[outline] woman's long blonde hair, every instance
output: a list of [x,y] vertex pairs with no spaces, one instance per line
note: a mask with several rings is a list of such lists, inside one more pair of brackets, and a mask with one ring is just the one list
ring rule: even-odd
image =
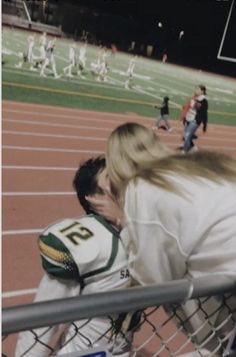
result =
[[122,204],[124,197],[125,190],[129,181],[140,177],[166,190],[178,193],[176,188],[168,178],[168,174],[175,173],[184,176],[188,176],[192,177],[197,176],[217,182],[223,179],[236,183],[236,160],[223,154],[204,151],[201,151],[185,155],[177,154],[171,150],[161,142],[152,129],[136,123],[126,123],[116,128],[111,134],[108,140],[106,159],[106,163],[111,182],[113,192]]

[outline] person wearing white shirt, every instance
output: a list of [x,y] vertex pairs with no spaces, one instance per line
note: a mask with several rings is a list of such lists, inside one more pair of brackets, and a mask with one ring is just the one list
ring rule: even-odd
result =
[[22,54],[23,56],[23,61],[22,61],[15,65],[16,68],[21,68],[24,62],[29,63],[30,65],[30,70],[34,70],[34,61],[36,57],[33,52],[33,51],[35,44],[35,34],[34,34],[27,36],[27,48],[26,52]]
[[130,59],[129,63],[128,68],[126,72],[126,73],[128,77],[128,78],[125,82],[125,88],[128,89],[130,88],[131,80],[132,82],[134,71],[134,67],[135,69],[137,59],[137,55],[135,55]]
[[69,65],[63,68],[63,72],[69,77],[73,77],[72,72],[73,67],[77,66],[76,65],[76,46],[75,44],[71,44],[69,47]]
[[[204,151],[195,152],[184,155],[174,153],[161,142],[152,129],[135,123],[126,123],[116,128],[111,134],[108,140],[106,155],[107,170],[111,181],[112,192],[124,210],[124,214],[120,215],[119,222],[123,228],[121,235],[130,253],[130,271],[133,278],[141,285],[159,284],[169,281],[186,278],[190,279],[210,275],[214,276],[223,275],[235,281],[236,277],[236,160],[224,154]],[[106,213],[107,205],[95,199],[88,198],[95,208],[105,216],[111,215],[111,209]],[[204,322],[205,316],[197,316],[190,319],[190,323],[194,331],[198,330],[199,324]],[[182,308],[189,317],[196,307],[190,300]],[[232,302],[232,310],[236,316],[236,297]],[[205,336],[210,332],[206,327]],[[117,214],[112,218],[117,222]],[[214,301],[217,307],[220,302]]]
[[39,37],[39,42],[40,48],[39,46],[40,54],[40,59],[43,61],[44,60],[46,56],[47,40],[47,36],[46,32],[42,32],[44,33]]
[[55,79],[61,78],[59,77],[61,76],[57,74],[56,65],[54,54],[55,48],[56,38],[53,38],[55,39],[49,41],[47,45],[45,59],[41,68],[40,75],[40,76],[45,77],[46,77],[45,71],[48,66],[51,65],[51,68]]
[[86,64],[86,55],[87,49],[87,45],[86,43],[82,45],[79,50],[78,63],[78,69],[77,74],[81,76],[81,74],[85,68]]

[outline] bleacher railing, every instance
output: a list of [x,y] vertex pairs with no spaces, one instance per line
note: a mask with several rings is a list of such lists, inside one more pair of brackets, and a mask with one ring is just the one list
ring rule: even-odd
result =
[[[42,8],[44,2],[40,0],[37,1],[33,0],[23,1],[25,0],[2,0],[2,25],[4,25],[31,31],[40,32],[46,32],[51,35],[57,36],[61,36],[63,35],[61,26],[55,26],[44,23],[43,17],[39,15],[43,12]],[[37,15],[37,21],[33,21],[31,18],[32,10],[32,6]]]
[[[32,337],[27,340],[29,344],[25,348],[18,356],[47,356],[54,355],[72,341],[71,334],[69,342],[65,335],[69,325],[73,330],[73,339],[83,340],[85,354],[92,348],[106,345],[108,352],[112,342],[120,335],[126,341],[130,356],[146,356],[151,357],[184,356],[195,351],[195,356],[218,356],[223,357],[236,355],[234,351],[236,324],[236,278],[217,275],[211,275],[190,281],[185,279],[166,283],[157,286],[135,287],[124,290],[103,293],[99,293],[77,297],[17,306],[2,309],[3,356],[12,357],[7,350],[10,341],[16,333],[23,331]],[[100,331],[101,335],[96,341],[89,338],[84,331],[88,331],[90,325],[100,317],[107,317],[110,321],[110,330]],[[64,339],[59,338],[60,342],[55,344],[55,337],[52,345],[45,342],[45,334],[60,324],[60,329],[63,333]],[[129,315],[129,323],[135,311],[136,317],[131,325],[126,323],[126,330],[123,323]],[[121,324],[118,323],[120,316],[124,316]]]

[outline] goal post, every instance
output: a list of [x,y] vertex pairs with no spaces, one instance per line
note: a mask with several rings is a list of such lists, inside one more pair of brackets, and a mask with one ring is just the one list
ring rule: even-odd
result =
[[[232,16],[233,11],[236,11],[234,8],[234,4],[235,0],[232,0],[232,1],[227,19],[223,33],[219,48],[217,56],[217,59],[222,60],[233,62],[236,62],[236,58],[234,57],[227,56],[222,54],[223,50],[223,47],[225,43],[227,34],[228,33],[230,24],[232,23],[232,26],[235,26],[235,23],[233,23]],[[234,47],[233,43],[232,42],[232,47]]]

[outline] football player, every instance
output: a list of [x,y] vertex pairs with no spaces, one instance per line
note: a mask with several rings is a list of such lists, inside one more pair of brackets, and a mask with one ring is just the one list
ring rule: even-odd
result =
[[[75,175],[73,183],[79,201],[87,214],[81,217],[67,218],[57,221],[46,228],[40,235],[38,240],[42,263],[45,273],[38,288],[34,302],[71,297],[129,287],[132,284],[128,268],[127,255],[124,245],[119,235],[119,230],[100,215],[96,214],[85,196],[99,194],[103,195],[109,185],[109,181],[103,156],[98,158],[89,160],[80,166]],[[59,355],[86,350],[90,347],[108,346],[110,353],[116,355],[128,356],[133,336],[131,330],[134,316],[127,315],[121,321],[120,316],[98,317],[91,319],[72,322],[63,328],[63,332],[58,340],[55,355]],[[29,331],[21,333],[18,340],[15,357],[23,356],[27,350],[27,357],[48,357],[52,351],[50,347],[50,340],[56,335],[58,327],[54,327],[36,329],[33,333]],[[40,336],[36,341],[34,334]],[[119,323],[119,331],[115,328]]]

